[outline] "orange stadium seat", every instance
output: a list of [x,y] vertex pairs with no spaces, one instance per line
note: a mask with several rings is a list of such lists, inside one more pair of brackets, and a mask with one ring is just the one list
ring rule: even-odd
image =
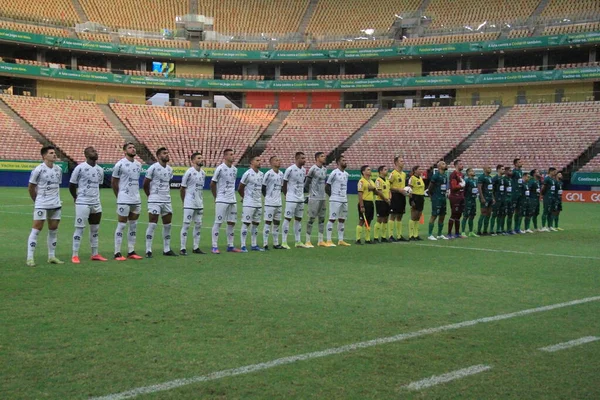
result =
[[492,165],[511,162],[513,157],[521,157],[525,169],[539,168],[544,169],[553,166],[560,170],[566,167],[596,141],[600,138],[600,102],[584,102],[578,103],[516,105],[498,121],[482,136],[473,143],[461,157],[467,166],[480,167],[487,164]]
[[80,39],[84,40],[100,42],[111,42],[112,40],[111,36],[108,34],[96,33],[82,32],[78,32],[77,35]]
[[598,154],[580,169],[580,171],[585,172],[600,172],[600,154]]
[[0,159],[9,160],[41,160],[40,151],[42,145],[24,130],[9,116],[0,110]]
[[183,48],[185,49],[190,48],[190,42],[187,40],[173,40],[153,39],[133,37],[120,37],[121,44],[128,44],[132,45],[152,47],[167,48]]
[[317,45],[318,49],[332,50],[341,49],[369,48],[385,47],[389,47],[394,45],[394,40],[390,39],[385,40],[358,40],[338,42],[324,42]]
[[139,105],[111,104],[111,107],[137,139],[153,153],[161,146],[166,146],[170,151],[172,165],[189,165],[189,155],[196,151],[202,152],[206,161],[206,166],[215,166],[221,163],[222,158],[221,151],[226,148],[232,148],[235,153],[237,163],[248,148],[254,144],[276,115],[276,110],[244,110],[180,107],[162,107]]
[[482,124],[497,110],[499,106],[456,106],[454,107],[417,108],[408,109],[398,108],[387,111],[381,111],[386,114],[367,132],[344,153],[352,169],[358,169],[362,165],[368,164],[372,166],[385,165],[392,165],[393,158],[398,155],[403,155],[407,167],[418,165],[428,168],[441,159],[465,139]]
[[43,35],[52,36],[65,37],[69,36],[69,31],[65,29],[60,28],[56,28],[44,26],[32,25],[21,23],[17,23],[0,20],[0,29],[5,29],[17,31],[26,32]]
[[370,119],[376,114],[377,109],[315,109],[311,110],[301,109],[293,109],[284,121],[281,126],[268,143],[262,156],[263,160],[268,160],[271,156],[276,155],[281,158],[283,167],[293,164],[295,152],[300,151],[306,152],[307,160],[306,167],[310,167],[314,162],[314,153],[321,151],[328,154],[340,145]]
[[276,51],[277,50],[286,50],[293,51],[302,50],[306,50],[309,48],[309,44],[305,43],[280,43],[275,46]]
[[541,14],[542,17],[551,18],[567,18],[575,16],[582,18],[598,17],[600,14],[600,2],[597,0],[579,0],[575,1],[567,0],[549,0],[548,3]]
[[68,26],[73,26],[80,21],[71,0],[48,0],[40,1],[18,0],[2,0],[0,3],[0,15],[7,17],[25,21],[34,21],[57,24]]
[[466,42],[472,42],[494,40],[499,36],[499,32],[488,32],[486,33],[477,33],[469,34],[451,35],[433,36],[415,37],[407,38],[402,41],[402,45],[417,45],[438,44],[442,44]]

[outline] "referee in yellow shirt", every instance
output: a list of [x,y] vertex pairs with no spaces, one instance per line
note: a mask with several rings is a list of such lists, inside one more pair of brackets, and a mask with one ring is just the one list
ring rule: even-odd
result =
[[376,179],[375,184],[377,197],[375,202],[377,215],[377,220],[374,231],[374,242],[388,243],[387,235],[388,231],[387,226],[390,209],[391,198],[390,193],[390,185],[387,179],[388,169],[385,165],[378,168],[379,177]]
[[419,228],[420,220],[424,207],[425,188],[424,181],[422,177],[422,169],[418,166],[414,166],[411,171],[411,175],[408,186],[410,186],[412,190],[412,194],[410,195],[411,213],[411,219],[409,222],[409,240],[414,240],[418,241],[422,240],[419,236]]
[[[403,170],[404,166],[404,161],[402,157],[396,156],[394,159],[394,165],[395,167],[390,174],[389,180],[391,191],[390,220],[388,227],[388,234],[390,242],[408,242],[408,240],[402,236],[402,218],[406,209],[406,199],[407,193],[403,190],[406,186],[406,174]],[[395,229],[395,237],[394,234],[394,227]]]
[[356,228],[356,244],[361,246],[362,232],[366,224],[365,239],[366,237],[365,244],[372,244],[370,227],[374,216],[374,198],[375,186],[371,178],[371,168],[367,165],[363,165],[360,170],[361,172],[361,178],[358,183],[358,206],[359,222]]

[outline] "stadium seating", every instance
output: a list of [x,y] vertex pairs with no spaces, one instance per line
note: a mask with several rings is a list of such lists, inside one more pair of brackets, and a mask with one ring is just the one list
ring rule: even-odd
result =
[[282,75],[277,79],[280,80],[307,80],[309,79],[307,75]]
[[501,73],[520,72],[534,71],[538,71],[542,68],[539,66],[522,66],[520,67],[507,67],[499,68],[497,69],[497,73]]
[[342,80],[361,79],[365,79],[365,74],[341,74],[339,75],[317,75],[317,80]]
[[349,33],[357,35],[361,33],[361,30],[373,29],[377,32],[386,32],[391,26],[396,18],[394,14],[401,14],[407,12],[415,12],[419,7],[421,0],[384,0],[372,2],[366,2],[362,0],[319,0],[309,23],[306,31],[314,35],[341,35]]
[[551,26],[547,27],[543,30],[542,35],[549,35],[566,34],[600,30],[600,22],[596,22],[594,23],[586,23],[566,25]]
[[139,46],[143,46],[165,48],[181,48],[185,49],[190,48],[190,42],[186,40],[171,40],[153,39],[133,37],[120,37],[121,44],[127,44]]
[[563,0],[549,0],[548,3],[541,14],[542,17],[549,18],[567,18],[575,16],[581,18],[587,18],[598,17],[600,14],[600,3],[596,0],[579,0],[575,1]]
[[407,168],[417,165],[428,168],[441,159],[488,119],[498,108],[498,106],[456,106],[454,107],[416,108],[408,109],[398,108],[387,111],[382,111],[386,114],[367,132],[344,153],[348,160],[349,166],[353,169],[357,169],[366,164],[376,167],[381,164],[391,166],[394,156],[403,155]]
[[237,75],[226,74],[222,75],[222,80],[251,80],[253,81],[264,80],[265,77],[262,75]]
[[476,74],[480,74],[482,73],[482,69],[468,69],[466,70],[455,70],[437,71],[433,71],[429,72],[430,77],[431,76],[437,76],[456,75],[463,75]]
[[107,68],[97,67],[82,66],[78,66],[78,70],[85,71],[96,72],[111,73],[111,70]]
[[410,72],[399,72],[397,73],[378,73],[377,77],[380,78],[395,78],[412,77],[416,76],[416,73]]
[[0,3],[0,16],[26,21],[32,21],[59,24],[67,26],[71,26],[80,22],[71,0],[47,0],[41,1],[19,0],[2,0]]
[[598,154],[579,170],[579,171],[584,172],[600,172],[600,154]]
[[189,14],[189,0],[137,0],[133,1],[127,0],[112,0],[108,3],[102,0],[79,0],[84,10],[90,21],[100,22],[113,28],[126,28],[151,32],[158,32],[164,28],[174,30],[176,17]]
[[340,145],[370,119],[376,114],[377,109],[330,109],[299,110],[293,109],[268,143],[262,156],[263,160],[268,160],[271,156],[276,155],[281,158],[283,168],[294,163],[294,153],[302,150],[306,155],[307,160],[306,167],[310,167],[314,162],[314,153],[321,151],[328,154]]
[[265,43],[256,43],[234,42],[200,42],[199,45],[200,49],[213,50],[224,50],[247,51],[260,51],[267,50],[269,44]]
[[122,157],[122,146],[124,139],[106,118],[97,104],[92,102],[50,99],[36,97],[10,96],[2,95],[2,100],[24,119],[71,159],[77,162],[86,161],[83,153],[84,147],[93,146],[99,151],[99,163],[113,163]]
[[306,50],[309,48],[309,44],[305,43],[280,43],[275,46],[276,51],[277,50],[298,51],[302,50]]
[[212,79],[215,77],[212,75],[206,74],[202,74],[182,73],[177,73],[177,77],[181,78],[190,79]]
[[9,21],[0,20],[0,29],[5,29],[23,32],[27,32],[37,34],[51,36],[65,37],[69,36],[69,31],[65,29],[44,26],[32,25],[23,23],[7,22]]
[[0,110],[0,159],[7,160],[41,160],[40,154],[41,144],[20,127],[12,118]]
[[507,38],[511,39],[514,38],[520,38],[527,37],[531,36],[531,31],[528,29],[511,29],[507,35]]
[[111,36],[108,34],[97,33],[83,32],[78,32],[77,35],[80,39],[84,40],[100,42],[111,42],[112,40]]
[[338,42],[325,42],[317,44],[316,48],[321,49],[331,50],[342,49],[370,48],[385,47],[390,47],[394,45],[394,40],[391,39],[387,40],[358,40]]
[[189,155],[196,151],[203,152],[206,166],[216,166],[222,162],[222,149],[231,148],[235,151],[236,164],[248,148],[253,145],[276,115],[276,110],[244,110],[185,107],[162,107],[138,105],[110,104],[111,107],[135,137],[153,153],[160,147],[165,146],[170,150],[171,161],[172,165],[189,165]]
[[600,66],[600,62],[590,62],[586,63],[577,63],[557,64],[554,69],[560,69],[579,68],[592,67],[596,67]]
[[44,62],[40,62],[31,60],[21,59],[15,59],[15,63],[17,64],[32,65],[43,67],[48,67],[52,66],[54,68],[59,68],[63,69],[66,68],[66,64],[59,64]]
[[566,167],[600,137],[600,102],[516,105],[489,129],[486,133],[475,141],[460,157],[468,166],[479,167],[487,164],[510,163],[514,157],[521,157],[525,169],[539,168],[544,169],[553,166],[559,169]]
[[486,33],[478,33],[468,34],[452,35],[434,36],[414,37],[405,39],[400,43],[403,45],[416,45],[439,44],[444,44],[466,42],[488,41],[497,39],[500,33],[496,32],[488,32]]

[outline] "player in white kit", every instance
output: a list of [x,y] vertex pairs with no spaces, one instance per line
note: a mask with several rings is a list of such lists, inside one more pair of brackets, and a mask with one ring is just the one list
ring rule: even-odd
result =
[[28,239],[27,260],[26,262],[27,266],[34,267],[35,263],[34,255],[38,236],[44,225],[44,221],[48,220],[48,235],[47,239],[48,251],[48,262],[52,264],[64,264],[64,262],[58,259],[55,254],[57,243],[57,232],[61,216],[60,185],[62,181],[62,171],[60,167],[54,164],[57,158],[55,148],[51,146],[46,146],[41,149],[41,155],[44,162],[33,170],[30,176],[28,187],[29,194],[34,203],[33,221],[32,228]]
[[243,202],[242,224],[241,235],[241,252],[248,252],[246,246],[248,230],[251,224],[251,251],[265,251],[257,245],[258,228],[262,215],[262,195],[261,191],[264,174],[258,169],[262,166],[260,157],[256,156],[250,160],[250,168],[243,174],[238,188],[238,192],[242,198]]
[[170,183],[173,177],[173,169],[167,164],[170,159],[168,150],[163,146],[156,151],[157,162],[151,165],[147,171],[143,186],[144,191],[148,197],[148,209],[149,223],[146,232],[146,258],[153,258],[152,247],[152,243],[154,234],[160,214],[163,225],[163,256],[178,256],[170,247],[171,234],[172,208],[170,189]]
[[[142,169],[141,163],[135,160],[136,150],[134,143],[124,143],[123,150],[126,156],[115,164],[112,175],[111,184],[114,193],[117,200],[117,211],[118,221],[114,239],[114,259],[118,261],[124,261],[127,259],[139,260],[143,258],[135,253],[135,249],[137,230],[137,224],[141,210],[141,199],[139,191],[139,180]],[[128,224],[128,249],[127,258],[121,255],[121,251],[123,234]]]
[[215,219],[212,231],[212,254],[220,254],[218,247],[218,240],[220,228],[223,222],[227,222],[227,251],[237,253],[242,251],[234,247],[234,229],[237,218],[237,201],[235,191],[235,183],[237,175],[237,168],[233,166],[234,154],[233,149],[225,149],[223,152],[223,163],[216,168],[211,183],[211,191],[215,200]]
[[298,151],[295,155],[295,163],[286,169],[284,174],[283,181],[284,181],[282,191],[286,197],[286,202],[283,226],[282,244],[283,248],[289,249],[287,242],[289,227],[292,217],[294,220],[295,247],[300,248],[308,248],[305,244],[301,242],[301,223],[304,211],[304,184],[306,172],[303,167],[306,161],[305,153]]
[[272,168],[264,174],[262,186],[262,193],[265,197],[264,216],[265,225],[263,231],[263,241],[264,249],[268,251],[268,241],[269,235],[272,231],[274,249],[284,249],[279,243],[279,232],[282,210],[282,206],[281,191],[283,183],[283,173],[279,170],[281,162],[277,156],[272,156],[269,161]]
[[305,181],[305,193],[308,193],[308,210],[309,218],[306,229],[306,246],[312,248],[311,238],[314,221],[318,218],[318,246],[326,247],[323,240],[326,209],[327,209],[325,191],[325,186],[327,178],[327,169],[324,165],[326,160],[326,154],[318,151],[315,155],[315,164],[310,168]]
[[83,151],[87,161],[78,165],[74,170],[70,179],[69,190],[75,202],[75,230],[73,235],[72,258],[72,263],[76,264],[80,264],[79,251],[82,237],[86,222],[87,221],[90,227],[90,231],[91,261],[107,261],[107,259],[101,256],[98,252],[98,234],[102,213],[102,209],[100,201],[100,187],[104,178],[104,172],[103,168],[97,165],[98,153],[94,147],[88,147]]
[[201,153],[195,152],[190,156],[192,167],[187,170],[182,179],[180,190],[180,194],[183,205],[183,223],[180,234],[180,255],[187,256],[187,233],[192,222],[194,223],[193,236],[193,254],[205,254],[199,247],[201,235],[203,212],[203,192],[206,175],[204,170],[202,170],[203,162],[203,157]]
[[350,246],[350,244],[344,241],[344,231],[345,219],[347,218],[348,208],[347,190],[349,174],[345,171],[347,164],[343,156],[339,156],[336,160],[337,167],[329,176],[325,189],[329,197],[329,206],[330,210],[329,217],[329,221],[327,225],[327,247],[335,247],[332,241],[332,234],[333,226],[336,220],[338,221],[338,246]]

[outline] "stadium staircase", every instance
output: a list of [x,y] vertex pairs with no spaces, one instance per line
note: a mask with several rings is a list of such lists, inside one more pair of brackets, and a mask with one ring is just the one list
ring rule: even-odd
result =
[[425,14],[425,11],[429,5],[429,4],[431,0],[422,0],[421,4],[418,9],[419,14],[421,15]]
[[119,117],[114,113],[108,104],[99,104],[99,106],[107,119],[108,119],[123,138],[124,142],[129,142],[134,143],[138,153],[138,155],[145,163],[150,164],[154,162],[155,160],[151,153],[146,146],[140,143],[131,133],[123,123]]
[[338,147],[328,154],[326,164],[331,164],[336,158],[339,154],[343,154],[351,146],[358,140],[385,116],[388,112],[388,110],[380,110],[360,128]]
[[584,152],[575,160],[565,168],[565,181],[566,179],[570,180],[571,173],[578,171],[580,169],[600,153],[600,138]]
[[506,114],[512,107],[500,107],[494,114],[464,140],[454,149],[452,150],[444,157],[444,161],[448,164],[459,158],[461,154],[469,148],[472,143],[484,134],[492,126]]
[[[43,146],[57,146],[49,140],[38,131],[31,125],[17,114],[12,108],[8,106],[5,102],[0,99],[0,110],[1,110],[10,117],[23,129],[31,136],[41,144],[40,148]],[[68,162],[70,169],[75,167],[76,163],[70,158],[57,148],[56,153],[60,160]]]
[[71,0],[71,1],[76,12],[81,22],[88,22],[89,20],[82,6],[79,1],[80,0]]
[[[282,125],[285,120],[290,112],[288,111],[279,111],[275,117],[264,131],[262,135],[258,139],[254,145],[250,147],[240,159],[239,165],[250,165],[250,158],[257,155],[261,155],[265,151],[267,143],[273,136],[277,132],[283,127]],[[268,160],[262,160],[264,167],[268,166]]]
[[304,34],[317,6],[318,0],[310,0],[309,4],[301,20],[298,30],[299,33]]
[[549,3],[549,0],[541,0],[540,2],[529,18],[530,21],[534,21],[535,18],[541,15],[541,14]]

